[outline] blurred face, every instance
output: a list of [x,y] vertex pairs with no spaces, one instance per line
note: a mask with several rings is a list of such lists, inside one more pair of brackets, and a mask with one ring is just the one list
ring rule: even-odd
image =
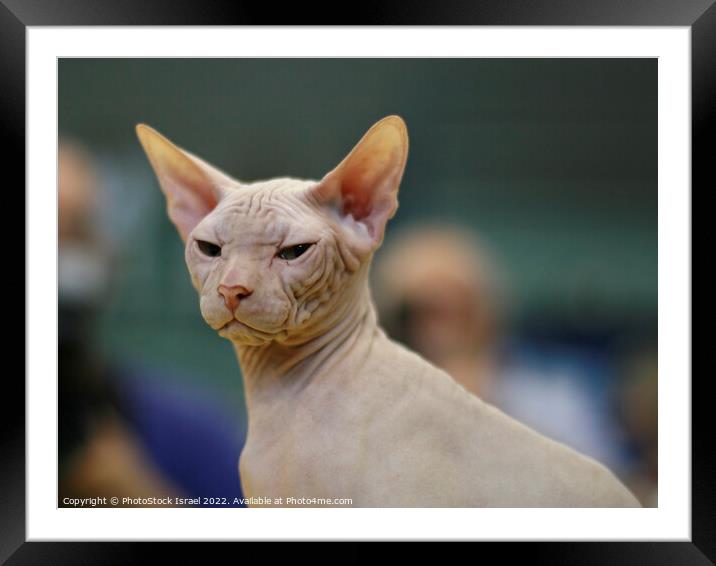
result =
[[471,235],[445,227],[430,227],[411,230],[397,240],[383,257],[377,271],[385,311],[389,318],[395,304],[400,307],[397,334],[410,346],[438,365],[443,365],[451,358],[469,356],[492,349],[496,338],[495,318],[498,305],[489,285],[494,275],[491,264],[472,243]]
[[92,228],[100,185],[92,158],[84,149],[64,140],[60,140],[58,155],[58,286],[59,300],[65,310],[71,306],[75,315],[78,308],[95,308],[105,297],[109,287],[109,269],[108,258],[95,232]]
[[74,147],[61,142],[58,154],[58,228],[60,244],[70,239],[76,240],[86,238],[91,215],[95,207],[98,182],[90,158]]
[[484,325],[475,302],[474,291],[446,278],[441,280],[434,280],[435,288],[439,288],[441,292],[426,292],[408,297],[406,304],[408,319],[406,325],[407,338],[412,346],[429,358],[435,360],[448,355],[473,351],[482,345],[480,328]]

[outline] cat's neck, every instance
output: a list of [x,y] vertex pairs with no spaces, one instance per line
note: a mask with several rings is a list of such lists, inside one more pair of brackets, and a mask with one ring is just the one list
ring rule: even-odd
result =
[[367,283],[358,287],[351,300],[345,301],[342,308],[335,312],[332,323],[326,326],[326,330],[300,343],[289,345],[273,342],[262,346],[234,345],[243,374],[247,404],[250,411],[252,404],[271,397],[279,392],[283,395],[298,392],[314,381],[335,376],[345,379],[358,372],[376,336],[380,334],[375,310]]

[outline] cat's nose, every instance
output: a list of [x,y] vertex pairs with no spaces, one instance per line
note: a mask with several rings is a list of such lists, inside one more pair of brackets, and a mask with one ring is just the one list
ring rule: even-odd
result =
[[241,301],[252,294],[253,290],[241,285],[237,285],[229,286],[221,284],[218,288],[218,292],[222,295],[227,308],[232,312],[236,309]]

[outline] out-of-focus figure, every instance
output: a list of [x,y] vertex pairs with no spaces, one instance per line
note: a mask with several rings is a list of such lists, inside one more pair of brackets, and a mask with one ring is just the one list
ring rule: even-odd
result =
[[631,356],[625,364],[623,382],[618,390],[618,397],[620,414],[636,454],[625,475],[625,482],[645,507],[657,507],[658,463],[658,364],[656,352],[649,349],[642,349]]
[[109,293],[109,264],[107,250],[103,246],[93,221],[100,187],[99,179],[92,159],[88,152],[76,143],[61,140],[59,145],[58,190],[58,292],[59,310],[58,359],[60,467],[59,492],[61,505],[64,497],[161,497],[179,493],[152,464],[135,436],[120,414],[118,397],[109,376],[111,370],[99,354],[95,340],[97,315]]
[[191,497],[242,497],[237,470],[241,439],[239,427],[210,396],[188,389],[169,377],[157,380],[156,371],[132,369],[109,362],[103,354],[98,335],[98,319],[111,297],[113,257],[96,224],[102,191],[100,177],[94,160],[88,150],[77,143],[60,139],[58,156],[58,312],[59,506],[65,498],[114,497],[134,499],[178,496]]
[[493,257],[470,231],[452,226],[427,226],[405,230],[386,244],[386,250],[379,255],[374,273],[376,301],[382,322],[389,334],[420,353],[437,366],[443,369],[468,390],[531,427],[592,457],[618,471],[622,463],[620,431],[606,406],[607,395],[598,395],[588,382],[589,365],[571,354],[546,352],[521,343],[506,333],[506,285]]
[[468,390],[486,399],[491,399],[497,370],[503,298],[496,268],[485,250],[478,245],[471,234],[453,227],[427,227],[406,232],[396,238],[379,257],[375,274],[377,286],[376,299],[382,320],[391,335],[414,348],[430,361],[447,372]]

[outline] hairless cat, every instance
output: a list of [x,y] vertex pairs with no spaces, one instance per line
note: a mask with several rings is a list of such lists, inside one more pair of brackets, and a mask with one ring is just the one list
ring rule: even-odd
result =
[[342,162],[318,181],[280,178],[250,183],[236,180],[174,144],[146,125],[137,125],[137,133],[167,199],[168,214],[186,245],[185,258],[205,321],[234,346],[244,378],[249,423],[247,440],[238,465],[245,494],[259,501],[314,501],[328,506],[337,500],[364,507],[639,507],[636,499],[603,465],[533,431],[467,391],[442,371],[386,336],[378,324],[367,280],[372,255],[382,242],[387,221],[397,212],[397,195],[408,153],[407,129],[401,117],[389,116],[374,124]]

